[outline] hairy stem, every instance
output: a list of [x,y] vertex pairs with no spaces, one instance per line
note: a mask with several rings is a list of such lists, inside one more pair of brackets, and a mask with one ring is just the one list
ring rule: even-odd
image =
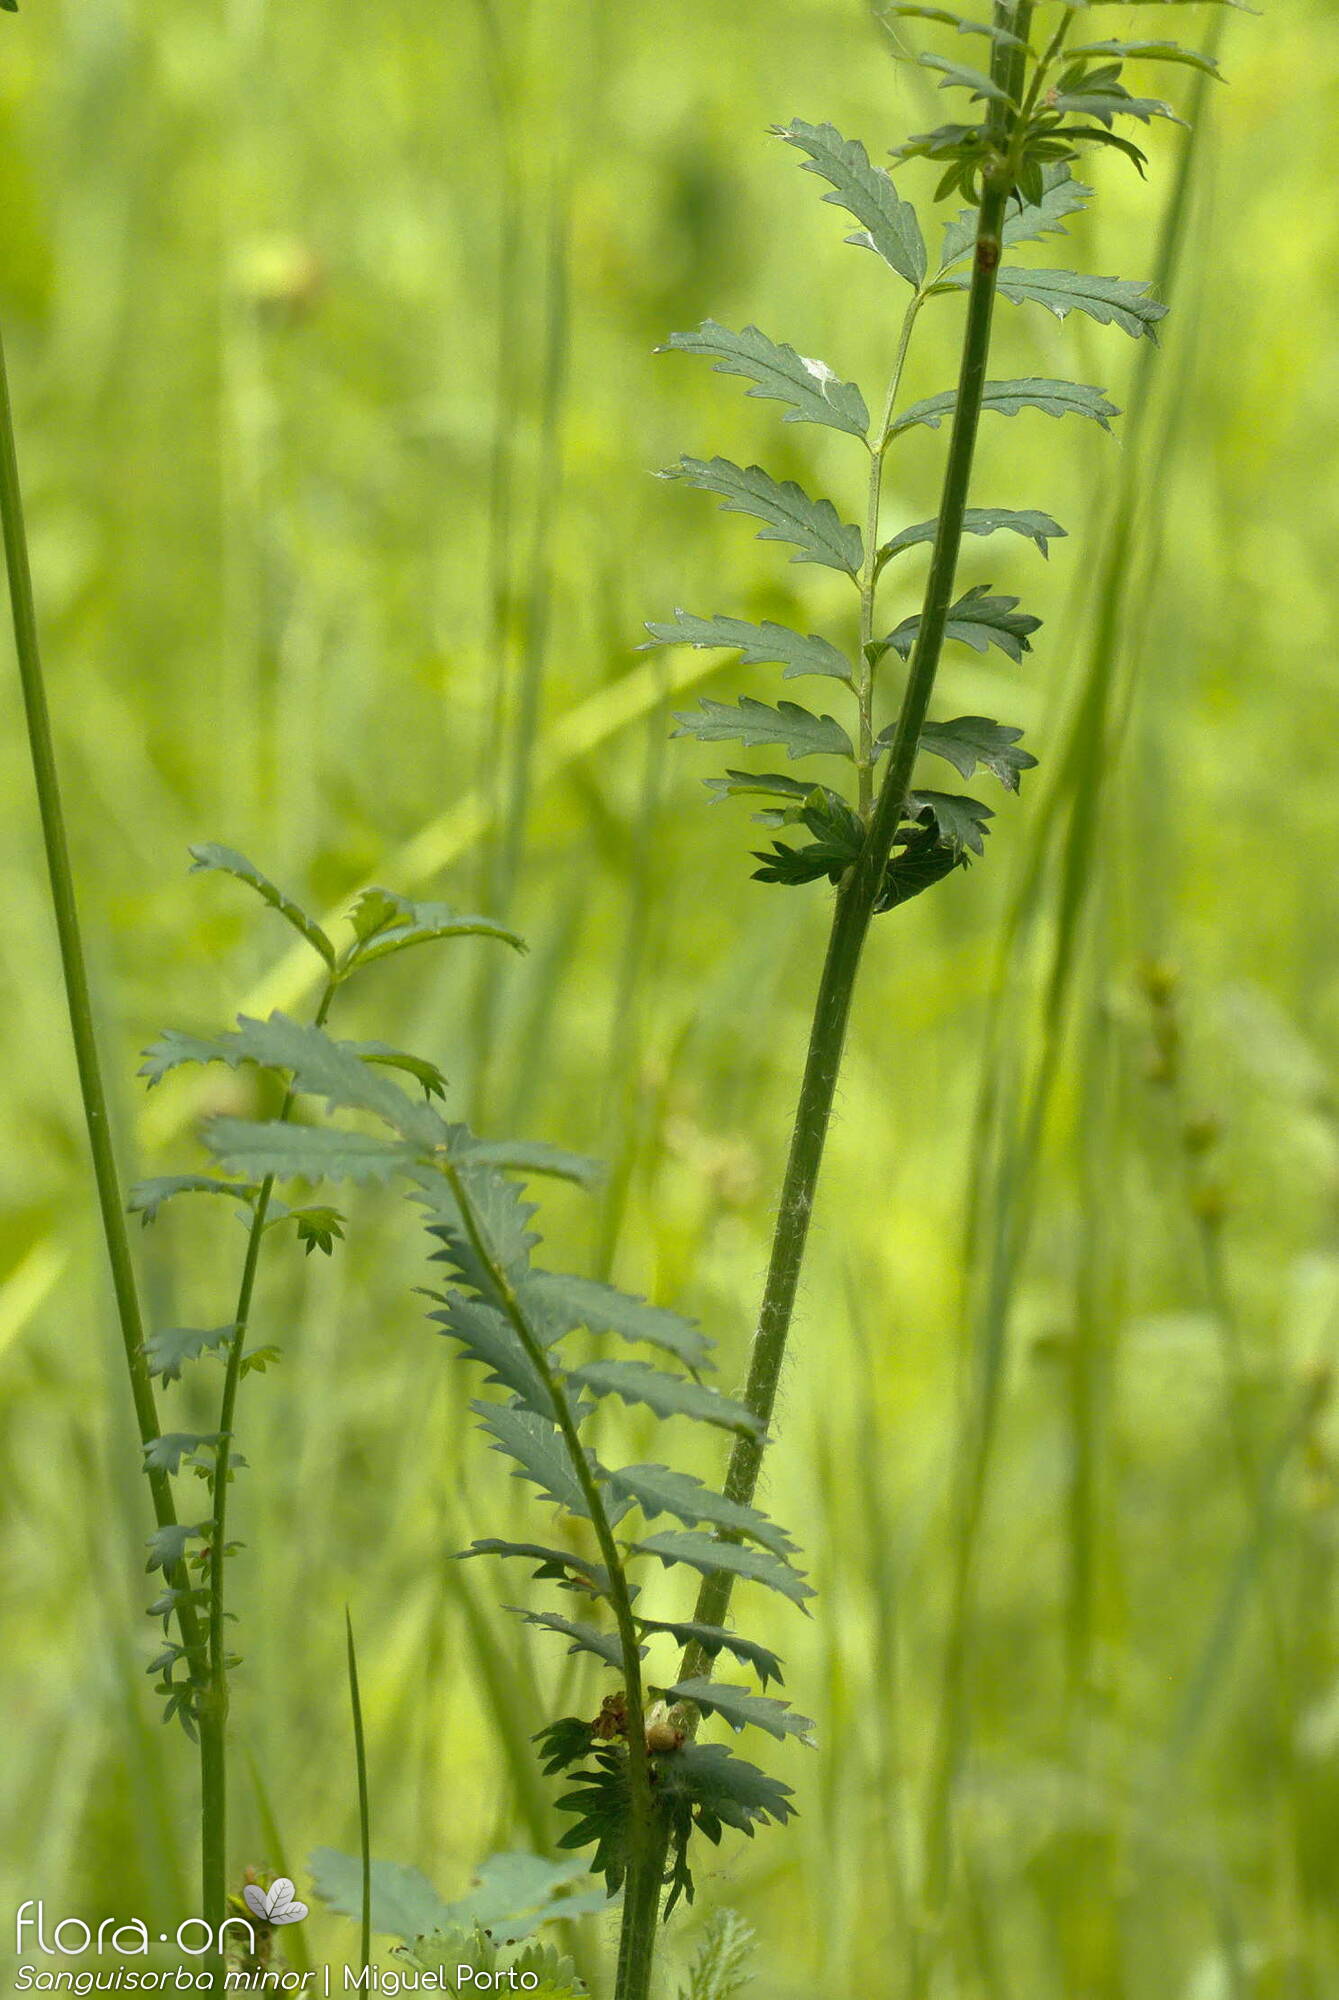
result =
[[[161,1434],[154,1389],[144,1352],[144,1328],[108,1114],[42,668],[4,350],[0,342],[0,513],[20,681],[69,1020],[100,1216],[139,1439],[145,1447]],[[202,1687],[207,1673],[204,1637],[185,1565],[179,1563],[165,1579],[176,1593],[174,1613],[194,1683]],[[145,1468],[157,1527],[178,1525],[170,1478],[163,1469]]]
[[[226,1592],[226,1537],[231,1448],[245,1348],[274,1181],[269,1175],[257,1191],[227,1353],[211,1485],[208,1567],[208,1681],[198,1708],[204,1793],[202,1801],[203,1852],[202,1856],[203,1916],[217,1935],[227,1913],[228,1877],[227,1715],[229,1706]],[[315,1018],[315,1027],[323,1027],[340,980],[333,974],[327,981]],[[289,1087],[278,1115],[281,1123],[289,1117],[296,1092]],[[223,1980],[221,1959],[214,1966],[216,1984]]]

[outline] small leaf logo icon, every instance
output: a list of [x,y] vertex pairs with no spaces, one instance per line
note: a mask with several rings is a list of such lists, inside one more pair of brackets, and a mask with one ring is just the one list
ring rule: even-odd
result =
[[300,1922],[308,1915],[308,1905],[294,1898],[294,1883],[288,1878],[278,1877],[267,1891],[255,1884],[247,1884],[242,1892],[248,1907],[257,1918],[276,1926]]

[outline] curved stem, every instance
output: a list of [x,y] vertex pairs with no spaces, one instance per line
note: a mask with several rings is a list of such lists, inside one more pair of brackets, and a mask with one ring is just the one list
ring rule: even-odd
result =
[[[146,1447],[161,1434],[155,1394],[144,1351],[144,1329],[101,1068],[42,667],[4,349],[0,341],[0,513],[20,681],[67,1006],[97,1198],[138,1435]],[[175,1593],[175,1616],[195,1686],[203,1687],[207,1669],[204,1637],[185,1564],[177,1564],[166,1580]],[[169,1475],[159,1468],[145,1468],[157,1527],[178,1525]]]
[[[231,1447],[245,1348],[274,1181],[269,1175],[257,1191],[227,1354],[211,1484],[208,1579],[208,1679],[199,1714],[203,1787],[202,1914],[217,1936],[227,1913],[227,1748],[226,1729],[229,1700],[226,1630],[226,1536]],[[328,979],[314,1019],[317,1029],[325,1024],[340,978],[334,973]],[[290,1086],[279,1112],[280,1123],[289,1118],[296,1093]],[[221,1958],[215,1965],[216,1984],[222,1984]]]
[[652,1903],[652,1928],[659,1891],[659,1872],[651,1882],[648,1865],[653,1847],[654,1806],[646,1732],[640,1646],[624,1566],[595,1473],[581,1441],[561,1377],[553,1369],[546,1346],[534,1331],[508,1274],[492,1252],[459,1169],[442,1157],[434,1163],[451,1189],[472,1248],[488,1275],[505,1313],[548,1394],[597,1539],[609,1581],[609,1598],[618,1632],[625,1684],[629,1788],[632,1822],[616,2000],[632,2000],[646,1991],[635,1984],[645,1937],[645,1901]]

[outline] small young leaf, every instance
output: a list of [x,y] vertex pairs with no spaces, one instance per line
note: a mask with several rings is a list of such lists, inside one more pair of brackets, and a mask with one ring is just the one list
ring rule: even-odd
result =
[[282,1358],[282,1351],[276,1344],[268,1343],[248,1350],[244,1353],[241,1363],[241,1374],[244,1379],[253,1372],[264,1374],[270,1366],[278,1363]]
[[743,665],[778,663],[783,666],[783,679],[809,675],[829,676],[850,684],[852,677],[851,662],[830,641],[816,634],[803,635],[770,620],[760,624],[718,615],[706,619],[679,609],[671,622],[646,624],[656,644],[679,644],[700,648],[739,649]]
[[[963,778],[971,779],[978,765],[988,770],[1009,790],[1018,791],[1020,773],[1037,765],[1037,759],[1017,746],[1023,732],[984,717],[963,716],[944,723],[927,723],[922,730],[919,747],[924,752],[938,756],[951,763]],[[877,740],[881,749],[891,742],[891,732],[886,732]]]
[[780,1659],[767,1648],[724,1628],[691,1621],[678,1622],[637,1618],[644,1635],[666,1635],[672,1637],[678,1646],[698,1645],[713,1660],[723,1650],[730,1653],[743,1664],[754,1667],[764,1688],[773,1679],[780,1685],[783,1678]]
[[378,1064],[397,1069],[413,1077],[422,1087],[428,1096],[445,1097],[448,1082],[441,1070],[429,1060],[396,1049],[379,1041],[360,1041],[347,1043],[365,1063]]
[[671,1354],[696,1371],[710,1366],[709,1357],[713,1343],[694,1322],[668,1309],[652,1305],[641,1298],[588,1278],[533,1269],[524,1275],[519,1288],[524,1306],[541,1322],[542,1336],[547,1344],[583,1327],[594,1333],[612,1333],[629,1342],[645,1344]]
[[786,1702],[775,1698],[757,1695],[745,1688],[699,1677],[675,1684],[668,1692],[670,1700],[690,1700],[705,1712],[719,1714],[736,1732],[751,1724],[784,1741],[789,1734],[812,1743],[813,1722],[792,1710]]
[[[1113,324],[1131,336],[1155,338],[1154,328],[1167,314],[1170,308],[1150,296],[1147,282],[1083,275],[1048,269],[1032,270],[1006,266],[997,273],[998,291],[1013,303],[1040,303],[1061,320],[1074,309],[1102,324]],[[966,289],[971,281],[968,272],[956,272],[941,281],[944,288]]]
[[795,1553],[795,1544],[783,1529],[755,1508],[738,1503],[704,1485],[699,1479],[657,1464],[627,1466],[607,1474],[611,1487],[635,1500],[648,1520],[667,1511],[689,1526],[705,1523],[744,1535],[784,1559]]
[[193,858],[192,872],[209,871],[224,872],[245,883],[259,894],[264,902],[281,914],[317,952],[332,971],[336,966],[336,955],[332,943],[318,924],[259,870],[247,857],[223,845],[207,843],[193,846],[189,850]]
[[164,1203],[180,1194],[195,1193],[232,1196],[245,1206],[250,1206],[259,1191],[257,1184],[202,1175],[173,1175],[149,1178],[134,1184],[130,1191],[127,1205],[130,1213],[140,1213],[145,1227],[155,1221]]
[[737,333],[709,318],[694,332],[674,333],[658,352],[674,350],[716,358],[716,373],[741,375],[755,383],[747,395],[794,404],[784,422],[814,422],[864,439],[869,429],[869,413],[858,386],[842,380],[822,362],[802,356],[787,343],[775,343],[752,324]]
[[[966,510],[962,532],[979,536],[987,536],[1006,529],[1034,542],[1044,558],[1049,555],[1048,540],[1066,537],[1067,531],[1044,513],[1030,510],[986,509],[974,508]],[[882,545],[877,554],[880,568],[895,555],[914,546],[934,543],[938,530],[938,518],[905,529]]]
[[911,285],[918,288],[927,272],[925,247],[914,208],[899,197],[890,174],[871,163],[861,142],[846,139],[829,123],[817,125],[794,119],[789,125],[772,128],[777,136],[809,155],[802,169],[820,175],[834,190],[822,198],[848,211],[863,227],[846,240],[870,249]]
[[1187,65],[1215,78],[1221,78],[1221,72],[1215,59],[1205,53],[1166,41],[1126,41],[1110,40],[1071,48],[1066,52],[1071,59],[1082,59],[1103,56]]
[[1118,87],[1105,89],[1080,89],[1059,93],[1050,101],[1053,109],[1065,115],[1093,117],[1107,124],[1114,116],[1131,116],[1143,123],[1149,123],[1154,117],[1180,124],[1185,123],[1164,100],[1136,98]]
[[203,1526],[174,1525],[159,1527],[147,1541],[151,1556],[145,1568],[150,1574],[156,1569],[161,1569],[166,1576],[183,1562],[189,1542],[203,1539],[206,1531]]
[[881,10],[888,17],[926,20],[955,27],[959,33],[984,35],[1002,46],[1026,50],[1030,45],[1015,32],[1000,25],[983,23],[936,6],[905,4],[903,0],[895,0]]
[[703,699],[697,711],[675,712],[676,736],[691,736],[703,741],[739,741],[749,748],[763,745],[784,747],[792,760],[819,754],[851,758],[854,754],[849,736],[841,725],[830,715],[816,716],[797,704],[782,700],[776,708],[743,695],[736,705]]
[[183,1459],[193,1458],[199,1451],[217,1446],[220,1434],[166,1433],[143,1447],[145,1468],[159,1470],[174,1475],[178,1472]]
[[940,838],[938,825],[931,822],[916,829],[909,837],[900,834],[901,847],[890,859],[875,910],[879,914],[898,907],[933,886],[955,869],[963,865],[966,858]]
[[[1039,378],[1027,378],[1008,382],[987,382],[983,399],[983,410],[1011,417],[1028,408],[1056,417],[1072,414],[1084,416],[1109,429],[1109,420],[1120,412],[1105,399],[1101,391],[1090,386]],[[947,391],[912,405],[895,418],[888,435],[893,437],[921,423],[935,429],[956,410],[957,391]]]
[[[993,644],[1017,664],[1030,648],[1030,635],[1040,627],[1040,618],[1017,612],[1018,598],[989,595],[989,586],[980,585],[969,591],[948,610],[944,638],[964,644],[983,654]],[[905,659],[912,653],[922,624],[918,613],[906,619],[889,635],[886,643]]]
[[344,1239],[344,1217],[338,1210],[328,1206],[307,1206],[290,1211],[286,1219],[295,1222],[298,1239],[304,1246],[307,1256],[317,1249],[328,1256],[333,1254],[334,1243]]
[[973,101],[987,99],[1009,104],[1013,101],[1005,89],[984,72],[966,65],[959,64],[933,53],[922,53],[917,58],[919,65],[945,73],[939,89],[964,88],[971,92]]
[[923,820],[928,814],[938,829],[938,836],[959,856],[969,850],[981,856],[984,852],[984,835],[987,830],[986,822],[994,817],[993,810],[971,797],[918,790],[908,797],[908,809]]
[[485,916],[460,914],[444,903],[413,901],[379,888],[363,892],[350,912],[357,939],[347,958],[347,964],[367,964],[415,945],[458,936],[486,936],[506,943],[519,952],[526,949],[523,938],[506,926]]
[[326,1179],[367,1183],[386,1182],[397,1173],[410,1171],[421,1157],[416,1147],[370,1134],[325,1127],[304,1127],[285,1121],[255,1122],[220,1116],[206,1121],[201,1135],[208,1150],[227,1170],[262,1179],[299,1180],[314,1184]]
[[179,1379],[186,1364],[230,1342],[236,1331],[235,1325],[230,1324],[211,1329],[171,1328],[150,1333],[144,1341],[144,1352],[150,1374],[161,1378],[165,1385]]
[[681,1991],[680,2000],[734,2000],[753,1977],[748,1969],[756,1947],[756,1934],[749,1925],[733,1911],[718,1908],[707,1920],[690,1972],[688,1986]]
[[[583,1621],[572,1621],[554,1613],[532,1611],[516,1606],[504,1606],[530,1625],[543,1628],[571,1638],[573,1642],[567,1649],[569,1654],[588,1653],[621,1671],[624,1665],[622,1650],[617,1634],[600,1630]],[[640,1646],[639,1654],[644,1656],[646,1649]]]
[[794,480],[776,481],[758,465],[742,468],[720,456],[708,461],[683,456],[678,465],[662,472],[661,478],[682,479],[697,488],[724,496],[722,511],[744,513],[767,523],[757,538],[794,544],[799,551],[792,561],[817,563],[858,577],[864,555],[860,529],[842,522],[829,500],[812,500]]
[[667,1567],[682,1562],[707,1575],[724,1571],[743,1579],[766,1584],[803,1609],[805,1600],[815,1594],[801,1573],[769,1552],[694,1532],[664,1531],[634,1545],[643,1553],[658,1556]]
[[568,1381],[590,1389],[597,1396],[613,1393],[628,1404],[642,1403],[661,1416],[682,1415],[747,1436],[758,1437],[763,1429],[761,1422],[747,1406],[706,1385],[659,1370],[642,1361],[599,1360],[570,1371]]

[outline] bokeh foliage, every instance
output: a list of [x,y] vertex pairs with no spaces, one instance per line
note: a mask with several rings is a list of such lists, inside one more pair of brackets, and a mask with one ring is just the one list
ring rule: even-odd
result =
[[[185,1125],[200,1108],[256,1111],[244,1082],[142,1102],[135,1054],[165,1021],[203,1028],[268,998],[286,937],[186,868],[189,842],[227,840],[323,903],[379,879],[513,917],[533,951],[501,971],[478,948],[385,973],[406,1041],[439,1061],[477,1121],[602,1152],[614,1169],[603,1197],[554,1196],[550,1226],[569,1260],[694,1312],[741,1361],[762,1264],[828,891],[781,897],[749,881],[735,811],[706,804],[709,752],[666,742],[674,701],[740,679],[701,654],[637,655],[642,620],[679,601],[815,627],[837,580],[772,564],[741,527],[647,477],[694,439],[819,486],[841,477],[830,443],[650,351],[705,315],[776,326],[850,376],[880,376],[892,334],[877,273],[842,245],[766,127],[798,114],[891,146],[927,123],[933,96],[856,1],[395,0],[350,22],[307,0],[164,10],[136,0],[33,6],[6,26],[0,69],[1,286],[59,738],[128,1166],[157,1173],[195,1164]],[[1338,1325],[1333,634],[1339,236],[1326,188],[1339,82],[1339,31],[1322,0],[1230,22],[1142,445],[1152,472],[1135,522],[1113,710],[1056,757],[1094,625],[1087,598],[1125,448],[1082,427],[986,436],[975,494],[1047,510],[1072,530],[1028,580],[1046,628],[1027,668],[953,665],[946,689],[968,711],[1016,715],[1045,768],[996,824],[993,859],[891,920],[870,951],[766,1505],[804,1527],[821,1613],[788,1647],[788,1688],[819,1724],[820,1756],[785,1753],[803,1816],[786,1837],[725,1850],[702,1898],[741,1907],[762,1935],[769,1995],[896,1990],[921,1858],[960,1526],[953,1443],[990,1324],[1005,1336],[964,1671],[946,1995],[1321,1996],[1339,1975],[1339,1651],[1334,1642],[1335,1422],[1318,1381]],[[342,1664],[346,1599],[359,1628],[377,1853],[416,1862],[452,1897],[484,1851],[556,1836],[527,1735],[593,1686],[491,1613],[482,1581],[448,1554],[522,1504],[471,1436],[454,1372],[408,1290],[424,1277],[416,1233],[369,1197],[339,1254],[278,1281],[259,1313],[286,1360],[251,1403],[233,1588],[241,1617],[239,1858],[302,1876],[314,1845],[351,1845],[356,1809]],[[13,684],[5,681],[0,969],[6,1013],[0,1351],[12,1901],[167,1921],[191,1906],[190,1763],[153,1715],[143,1603],[144,1509],[91,1217]],[[1158,145],[1149,189],[1100,162],[1101,207],[1071,224],[1081,268],[1149,276],[1178,141]],[[1132,354],[1108,332],[1001,304],[995,373],[1074,373],[1125,401]],[[190,1323],[236,1267],[186,1212],[144,1237],[148,1297],[159,1324]],[[1049,866],[997,982],[1000,925],[1091,779],[1098,808],[1076,880]],[[976,1116],[979,1091],[1054,1064],[1054,1088],[1012,1157]],[[941,441],[905,439],[890,500],[930,513]],[[910,394],[946,387],[952,306],[942,350],[923,340]],[[982,1312],[985,1265],[1004,1243],[1006,1314]],[[996,582],[998,551],[970,548],[963,582]],[[1058,950],[1070,1006],[1046,1004]]]

